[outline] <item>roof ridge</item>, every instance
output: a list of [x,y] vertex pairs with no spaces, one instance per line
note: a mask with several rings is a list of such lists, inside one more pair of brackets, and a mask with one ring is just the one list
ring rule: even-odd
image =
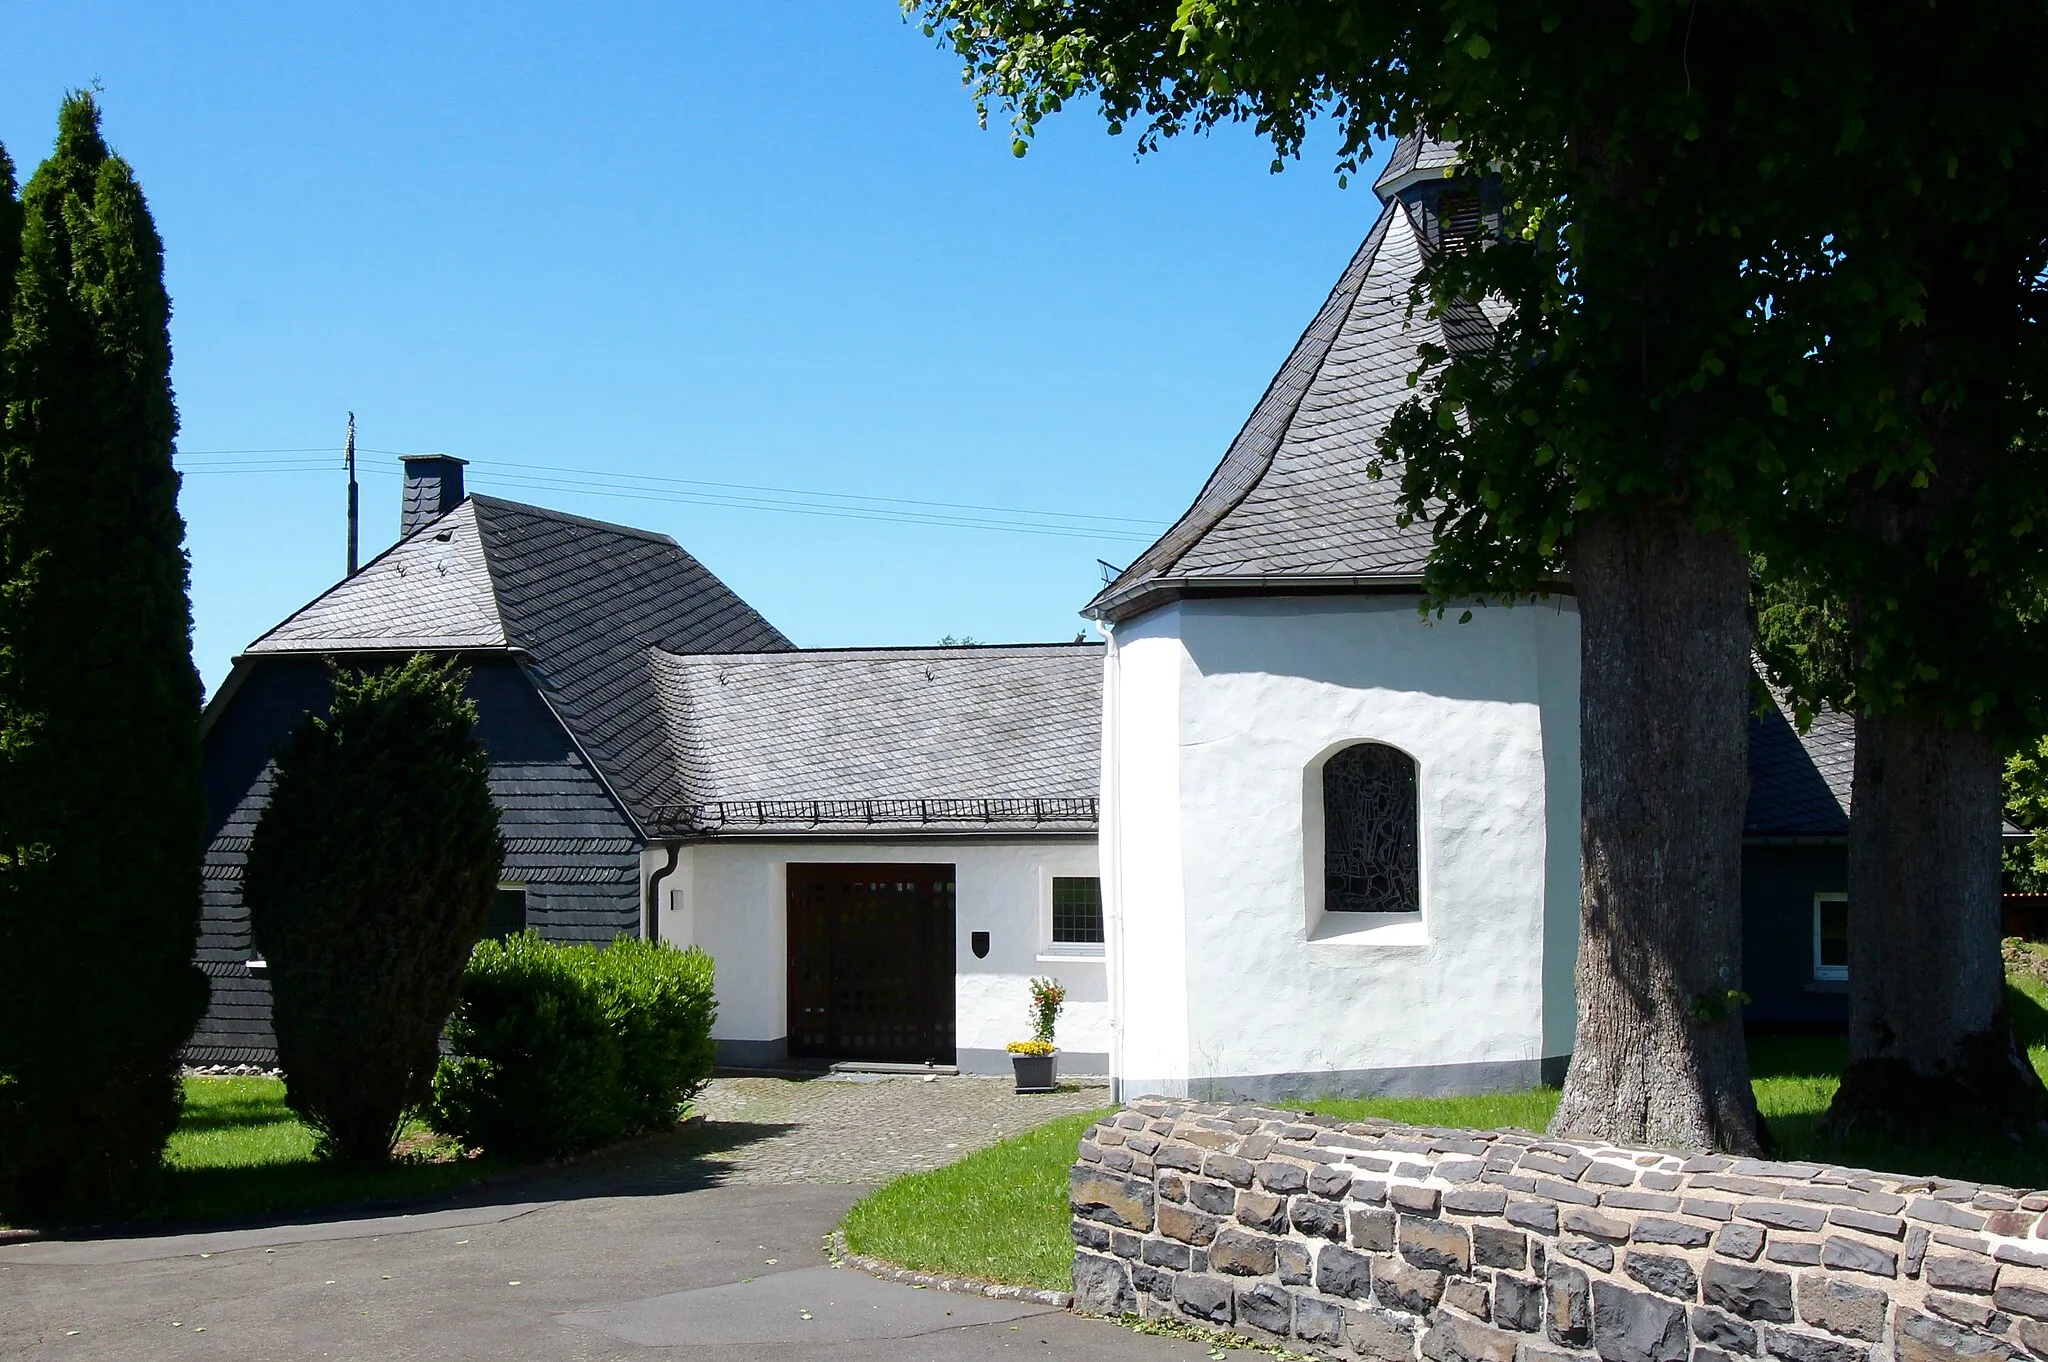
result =
[[464,499],[479,505],[518,511],[550,519],[608,531],[680,548],[679,542],[669,535],[624,524],[596,519],[537,505],[484,494],[471,493]]
[[1050,642],[959,645],[860,645],[839,647],[797,648],[743,652],[704,652],[678,653],[658,648],[652,650],[666,660],[702,664],[727,664],[744,660],[784,660],[829,657],[908,657],[1013,655],[1030,652],[1077,652],[1103,649],[1106,645],[1100,641]]

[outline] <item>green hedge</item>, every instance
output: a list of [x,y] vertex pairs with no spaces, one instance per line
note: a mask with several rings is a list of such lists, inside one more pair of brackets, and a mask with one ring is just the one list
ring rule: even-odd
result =
[[433,1117],[436,1128],[495,1154],[531,1158],[573,1153],[629,1134],[670,1128],[711,1075],[715,1048],[709,1034],[715,1015],[713,960],[703,952],[623,937],[604,948],[553,944],[530,932],[477,945],[463,979],[460,1000],[448,1029],[450,1048],[435,1077]]

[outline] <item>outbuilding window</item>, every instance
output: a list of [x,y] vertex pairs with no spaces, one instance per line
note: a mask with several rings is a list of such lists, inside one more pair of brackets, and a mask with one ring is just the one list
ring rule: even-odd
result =
[[1841,893],[1821,893],[1815,895],[1813,923],[1813,976],[1816,981],[1839,981],[1848,979],[1848,952],[1849,906],[1846,895]]
[[1052,880],[1052,940],[1055,945],[1100,946],[1104,941],[1104,919],[1099,877],[1077,877],[1055,876]]
[[1417,765],[1411,757],[1397,749],[1380,743],[1359,743],[1330,756],[1323,769],[1325,911],[1353,913],[1419,913]]

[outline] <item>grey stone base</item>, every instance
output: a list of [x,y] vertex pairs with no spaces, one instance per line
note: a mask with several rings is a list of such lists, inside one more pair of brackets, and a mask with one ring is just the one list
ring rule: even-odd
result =
[[1570,1056],[1558,1056],[1535,1060],[1484,1062],[1378,1069],[1330,1070],[1298,1073],[1210,1076],[1171,1080],[1124,1077],[1113,1083],[1112,1099],[1123,1103],[1148,1094],[1208,1101],[1242,1101],[1266,1103],[1327,1097],[1436,1097],[1524,1091],[1541,1085],[1558,1085],[1563,1079]]
[[[961,1072],[988,1075],[1010,1075],[1013,1071],[1009,1054],[1006,1050],[961,1048],[956,1051],[956,1063]],[[1058,1076],[1100,1076],[1109,1073],[1108,1055],[1104,1052],[1083,1052],[1060,1050],[1057,1059]]]
[[780,1064],[788,1059],[788,1042],[786,1036],[769,1040],[736,1040],[720,1039],[715,1042],[717,1047],[716,1064],[723,1068],[756,1068]]

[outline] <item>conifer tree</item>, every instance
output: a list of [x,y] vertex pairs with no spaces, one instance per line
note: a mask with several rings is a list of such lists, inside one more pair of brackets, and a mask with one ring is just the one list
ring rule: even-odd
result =
[[176,428],[160,238],[130,166],[106,148],[94,95],[78,91],[63,102],[55,148],[22,193],[18,232],[0,232],[0,252],[18,248],[4,352],[5,431],[0,443],[0,1205],[19,1215],[78,1214],[120,1207],[144,1192],[180,1109],[176,1059],[205,1006],[206,981],[195,965],[203,820],[198,733],[201,687],[191,659],[188,572],[171,450]]

